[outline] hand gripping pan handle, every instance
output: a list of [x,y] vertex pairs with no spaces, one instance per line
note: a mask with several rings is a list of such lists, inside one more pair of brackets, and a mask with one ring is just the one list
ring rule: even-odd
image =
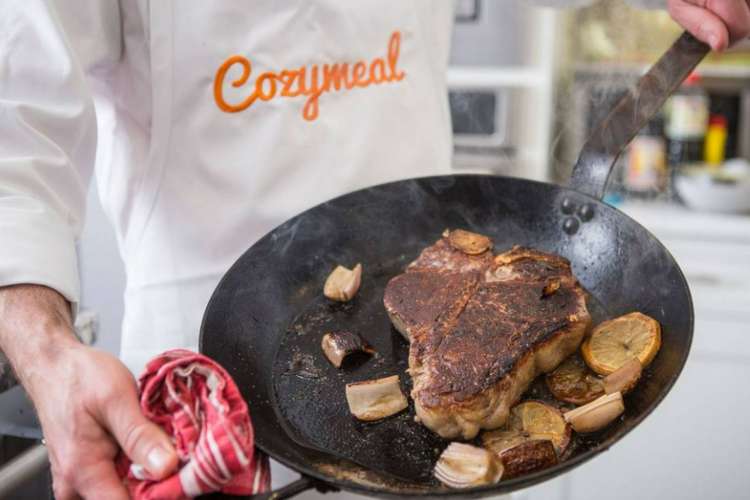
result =
[[637,83],[636,87],[623,96],[608,115],[597,127],[584,145],[571,176],[570,187],[598,199],[602,198],[612,169],[620,154],[641,128],[647,124],[657,113],[667,99],[710,51],[710,47],[697,39],[688,32],[684,32],[666,52]]

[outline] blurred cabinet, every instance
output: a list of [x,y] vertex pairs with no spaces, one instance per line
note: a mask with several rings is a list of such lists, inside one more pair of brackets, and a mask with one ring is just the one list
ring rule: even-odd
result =
[[748,479],[745,459],[750,453],[746,412],[750,411],[750,392],[745,384],[750,377],[750,292],[745,285],[750,279],[750,217],[706,214],[668,205],[631,204],[622,208],[656,235],[673,254],[689,281],[694,301],[696,321],[693,347],[684,372],[667,398],[632,434],[605,453],[570,474],[570,487],[565,499],[664,499],[747,498]]
[[447,74],[454,128],[454,167],[459,170],[526,177],[538,180],[547,180],[550,149],[553,141],[554,97],[558,56],[563,45],[559,36],[559,11],[521,0],[475,2],[458,2],[460,17],[454,28],[450,64]]

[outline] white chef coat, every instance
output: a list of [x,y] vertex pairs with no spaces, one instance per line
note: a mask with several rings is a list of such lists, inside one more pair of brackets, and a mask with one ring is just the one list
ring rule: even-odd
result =
[[452,21],[452,2],[427,0],[225,0],[208,2],[201,0],[4,0],[0,8],[0,284],[35,283],[51,286],[76,305],[80,292],[74,245],[84,221],[86,189],[94,167],[102,205],[114,227],[127,275],[121,357],[135,373],[157,352],[176,347],[197,348],[198,329],[205,306],[220,277],[244,250],[274,226],[312,205],[351,190],[399,178],[448,173],[452,147],[445,78]]

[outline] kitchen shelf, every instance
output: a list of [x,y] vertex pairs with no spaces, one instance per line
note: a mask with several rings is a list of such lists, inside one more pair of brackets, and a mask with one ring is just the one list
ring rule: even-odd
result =
[[447,70],[447,83],[450,88],[473,89],[488,89],[500,87],[517,88],[536,88],[549,84],[549,77],[545,72],[532,67],[501,67],[453,66]]
[[490,164],[472,161],[471,155],[458,153],[454,163],[470,169],[483,168],[489,172],[525,177],[537,180],[549,179],[548,162],[552,140],[552,125],[554,117],[554,95],[559,59],[559,14],[555,9],[528,7],[527,26],[520,32],[525,33],[523,44],[522,64],[505,66],[453,65],[448,68],[446,77],[448,89],[466,91],[483,90],[503,92],[512,92],[513,101],[510,107],[512,128],[512,136],[506,144],[514,149],[514,155],[494,155]]
[[[600,63],[582,63],[575,66],[576,74],[583,75],[589,74],[594,75],[635,75],[639,76],[646,73],[650,66],[649,64],[639,63],[602,62]],[[720,64],[708,62],[699,65],[697,69],[698,73],[705,78],[730,79],[737,79],[739,80],[750,79],[750,65],[730,64]]]

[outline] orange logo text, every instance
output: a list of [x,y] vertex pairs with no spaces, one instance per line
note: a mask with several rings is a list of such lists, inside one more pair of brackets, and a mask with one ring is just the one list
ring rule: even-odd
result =
[[[219,109],[229,113],[236,113],[247,109],[257,101],[269,101],[277,98],[307,96],[301,113],[306,121],[314,121],[319,115],[319,99],[324,93],[395,82],[403,80],[406,72],[398,69],[401,35],[399,31],[395,31],[389,39],[386,58],[376,57],[369,62],[359,61],[355,63],[315,64],[308,67],[303,66],[297,69],[283,69],[278,72],[262,72],[252,83],[248,82],[252,72],[251,62],[245,57],[240,55],[232,55],[222,63],[216,73],[214,83],[214,97]],[[235,88],[247,87],[249,93],[244,100],[234,103],[227,102],[224,93],[226,73],[237,64],[242,70],[241,76],[230,83]]]

